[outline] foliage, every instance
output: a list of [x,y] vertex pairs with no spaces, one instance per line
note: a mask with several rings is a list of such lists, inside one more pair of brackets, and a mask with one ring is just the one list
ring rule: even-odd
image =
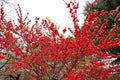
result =
[[[120,24],[119,26],[119,20],[118,19],[116,20],[113,18],[117,17],[115,16],[119,14],[120,10],[120,0],[96,0],[92,3],[87,3],[87,4],[85,8],[85,14],[90,11],[91,12],[96,12],[101,13],[101,12],[103,13],[99,15],[100,19],[99,25],[100,24],[102,24],[104,20],[104,19],[108,19],[107,30],[111,29],[113,27],[111,26],[117,25],[119,28]],[[107,12],[111,12],[108,14],[111,14],[111,16],[108,15]]]
[[[0,66],[1,71],[0,73],[1,75],[10,77],[14,79],[18,80],[22,73],[24,73],[24,72],[28,74],[31,80],[63,80],[119,80],[120,78],[118,73],[120,68],[120,65],[111,65],[105,61],[104,60],[108,59],[117,58],[120,56],[116,55],[109,56],[106,50],[117,46],[120,46],[120,34],[117,34],[117,37],[113,38],[112,38],[116,32],[117,28],[118,27],[113,27],[110,32],[105,32],[106,26],[108,22],[106,18],[99,28],[97,25],[100,19],[97,13],[98,12],[88,12],[87,15],[86,20],[81,29],[78,23],[79,21],[77,17],[77,10],[79,6],[78,2],[72,1],[68,3],[65,2],[65,3],[70,11],[71,17],[73,21],[74,25],[74,30],[71,30],[71,28],[66,29],[63,29],[63,35],[68,29],[74,36],[74,38],[66,38],[58,32],[58,30],[55,23],[46,19],[42,19],[42,23],[39,23],[39,18],[35,17],[35,22],[31,27],[27,27],[30,21],[27,21],[27,17],[23,18],[20,6],[18,13],[17,11],[18,17],[18,22],[19,23],[15,24],[11,21],[7,21],[4,17],[4,11],[1,7],[0,14],[0,60],[3,61],[1,68]],[[96,40],[99,41],[95,45]]]
[[[87,3],[87,4],[84,11],[86,12],[83,14],[87,15],[85,14],[90,11],[91,12],[98,12],[99,15],[98,15],[100,19],[100,20],[97,24],[98,26],[102,24],[104,21],[104,19],[107,19],[108,21],[106,30],[108,33],[111,29],[112,28],[115,26],[117,26],[117,29],[118,27],[116,34],[112,37],[115,38],[116,37],[119,32],[120,34],[120,18],[117,18],[118,15],[120,15],[120,0],[96,0],[92,3]],[[120,55],[120,47],[118,46],[115,47],[107,50],[110,56],[111,55],[113,54]],[[120,63],[120,58],[118,58],[114,61],[112,62],[114,63]],[[116,61],[118,62],[115,62]]]

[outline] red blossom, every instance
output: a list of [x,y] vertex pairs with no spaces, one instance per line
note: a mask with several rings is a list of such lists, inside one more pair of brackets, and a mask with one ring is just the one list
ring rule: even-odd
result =
[[63,28],[63,33],[67,32],[66,31],[66,27],[64,30]]
[[115,21],[116,21],[120,22],[120,13],[118,14],[117,14],[114,20]]
[[4,59],[3,55],[0,55],[0,60]]
[[100,14],[102,16],[106,15],[107,14],[109,13],[107,12],[103,10],[102,10]]

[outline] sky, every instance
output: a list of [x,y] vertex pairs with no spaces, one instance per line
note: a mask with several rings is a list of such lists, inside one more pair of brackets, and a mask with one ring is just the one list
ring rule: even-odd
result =
[[[11,19],[11,18],[14,19],[15,17],[15,9],[17,6],[15,5],[20,4],[24,18],[25,16],[29,11],[29,19],[33,20],[32,21],[33,24],[33,22],[35,17],[40,17],[41,19],[44,18],[48,17],[54,22],[58,25],[62,27],[60,28],[68,27],[72,27],[73,25],[72,20],[69,13],[69,9],[67,8],[66,7],[65,3],[63,1],[63,0],[0,0],[0,2],[3,1],[5,2],[4,7],[5,5],[6,12],[6,16]],[[81,23],[79,23],[81,27],[83,22],[83,21],[85,17],[83,14],[83,10],[85,6],[86,1],[88,1],[92,2],[94,0],[75,0],[79,2],[79,6],[80,6],[78,10],[78,18],[80,22]],[[71,0],[65,0],[64,1],[68,1],[67,2]],[[5,4],[7,3],[11,4],[9,5]]]
[[[68,26],[72,25],[72,21],[69,13],[69,9],[67,8],[66,7],[66,6],[63,1],[64,0],[35,0],[37,1],[33,0],[26,0],[22,1],[22,0],[20,1],[20,5],[21,5],[25,15],[26,12],[29,12],[31,17],[32,17],[32,19],[36,16],[40,17],[41,18],[50,17],[52,21],[56,22],[58,24],[65,26],[65,25]],[[82,23],[83,19],[84,16],[82,15],[83,11],[82,12],[84,5],[85,7],[85,2],[88,0],[79,0],[80,7],[78,11],[78,15],[81,23],[80,24]],[[64,1],[68,1],[70,0],[66,0]]]

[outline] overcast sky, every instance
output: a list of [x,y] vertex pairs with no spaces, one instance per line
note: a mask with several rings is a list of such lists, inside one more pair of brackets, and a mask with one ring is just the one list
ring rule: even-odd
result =
[[[64,3],[63,0],[5,0],[0,0],[0,2],[3,1],[7,2],[3,5],[5,5],[6,12],[6,16],[10,18],[13,17],[11,18],[15,18],[14,16],[16,15],[14,14],[15,12],[14,10],[17,4],[18,3],[19,3],[22,9],[22,10],[24,17],[27,13],[28,12],[30,13],[29,18],[30,19],[33,21],[34,21],[34,19],[36,16],[42,18],[50,17],[51,20],[54,21],[54,22],[62,27],[69,27],[73,25],[72,20],[69,13],[69,10]],[[85,5],[86,1],[88,1],[92,2],[94,0],[76,0],[80,2],[79,3],[80,6],[78,10],[78,17],[80,21],[80,26],[82,25],[84,17],[82,13],[83,13],[83,9]],[[5,4],[7,3],[11,4],[9,5]],[[64,0],[65,1],[71,1],[69,0]],[[12,14],[7,14],[10,13]]]

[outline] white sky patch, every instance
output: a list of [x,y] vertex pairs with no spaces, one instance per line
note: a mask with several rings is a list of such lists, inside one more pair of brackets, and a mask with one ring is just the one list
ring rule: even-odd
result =
[[[16,16],[12,13],[15,13],[14,8],[15,10],[15,6],[17,7],[16,5],[19,3],[21,7],[23,14],[24,18],[29,11],[30,15],[29,13],[29,19],[33,21],[32,22],[31,25],[33,22],[35,17],[40,17],[41,19],[44,18],[48,17],[54,22],[62,28],[66,27],[70,27],[73,28],[73,24],[72,19],[69,13],[69,9],[67,8],[66,7],[65,2],[64,4],[63,0],[4,0],[0,0],[1,1],[6,1],[8,3],[13,4],[9,6],[8,4],[7,6],[5,2],[5,7],[6,11],[9,15],[6,14],[8,18],[9,17],[16,18],[13,16]],[[75,0],[79,2],[79,6],[80,6],[78,10],[78,18],[80,22],[81,23],[79,23],[81,27],[84,20],[85,16],[83,14],[83,10],[85,6],[86,1],[90,1],[91,2],[95,0]],[[69,1],[71,0],[64,0],[64,1],[70,2]]]
[[[72,20],[69,13],[69,9],[67,8],[66,7],[66,6],[63,1],[64,0],[23,0],[25,1],[21,0],[20,0],[20,4],[23,11],[23,14],[26,14],[28,11],[30,14],[30,18],[33,20],[36,16],[41,18],[50,17],[52,21],[53,21],[58,24],[59,24],[64,27],[67,26],[71,26],[72,24]],[[80,26],[83,22],[84,16],[82,15],[83,11],[83,7],[85,6],[85,2],[88,0],[78,0],[79,2],[80,7],[78,11],[79,21],[80,19]],[[70,0],[66,0],[64,1],[68,1]]]

